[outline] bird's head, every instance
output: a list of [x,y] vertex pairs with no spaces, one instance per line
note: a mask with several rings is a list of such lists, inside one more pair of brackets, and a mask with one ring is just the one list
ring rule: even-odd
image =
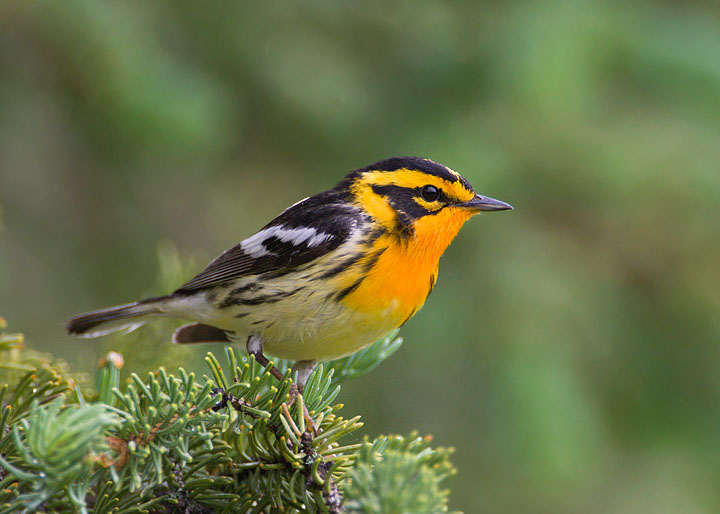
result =
[[508,203],[477,194],[467,180],[452,169],[425,158],[413,157],[393,157],[351,172],[340,185],[349,191],[356,205],[383,225],[388,231],[409,236],[420,230],[426,233],[451,232],[452,238],[466,220],[483,211],[493,211],[513,209]]

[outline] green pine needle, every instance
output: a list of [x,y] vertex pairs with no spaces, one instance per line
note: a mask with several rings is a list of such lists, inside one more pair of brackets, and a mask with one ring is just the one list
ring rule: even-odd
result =
[[449,450],[431,448],[428,438],[392,436],[358,442],[352,435],[362,424],[358,415],[347,419],[338,414],[342,406],[334,403],[343,381],[370,371],[397,350],[402,341],[393,333],[353,356],[319,366],[309,378],[303,395],[292,399],[289,363],[280,360],[274,364],[285,374],[280,383],[253,359],[226,347],[224,364],[209,352],[206,357],[209,373],[201,378],[180,368],[173,375],[161,367],[143,377],[132,373],[127,384],[120,383],[122,357],[109,353],[100,366],[93,389],[81,390],[52,366],[52,359],[19,348],[17,342],[0,348],[0,361],[19,366],[1,376],[0,387],[0,513],[35,511],[127,514],[146,512],[247,512],[251,513],[348,512],[447,512],[447,492],[440,483],[454,471],[448,460]]

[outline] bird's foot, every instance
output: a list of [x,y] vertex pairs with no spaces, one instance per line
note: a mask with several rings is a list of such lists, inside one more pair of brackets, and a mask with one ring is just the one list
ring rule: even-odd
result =
[[250,335],[247,341],[246,346],[247,352],[254,357],[256,361],[264,367],[280,382],[283,378],[283,374],[263,355],[263,341],[258,335]]

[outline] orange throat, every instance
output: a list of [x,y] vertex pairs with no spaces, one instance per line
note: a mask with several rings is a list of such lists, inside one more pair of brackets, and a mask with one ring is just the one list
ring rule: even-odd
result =
[[373,252],[385,249],[357,286],[343,300],[346,306],[357,311],[372,312],[391,317],[397,327],[405,322],[421,308],[437,279],[439,259],[463,225],[474,214],[463,209],[447,208],[434,215],[425,216],[417,220],[413,226],[413,234],[406,237],[400,236],[397,232],[383,234],[374,244]]

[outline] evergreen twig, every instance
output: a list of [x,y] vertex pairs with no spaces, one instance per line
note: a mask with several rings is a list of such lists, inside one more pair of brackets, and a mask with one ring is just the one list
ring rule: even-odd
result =
[[355,442],[347,438],[362,425],[358,415],[347,420],[338,414],[343,405],[333,403],[340,390],[339,382],[369,371],[396,350],[402,342],[392,335],[351,357],[319,366],[309,379],[303,395],[292,396],[290,371],[285,361],[276,363],[283,376],[279,382],[250,356],[239,358],[231,347],[226,348],[224,367],[211,352],[205,358],[211,373],[200,378],[180,368],[172,375],[161,367],[142,378],[134,373],[124,387],[120,381],[122,358],[116,354],[104,358],[93,388],[82,392],[72,376],[53,367],[51,358],[21,349],[22,340],[16,336],[0,336],[0,362],[6,363],[0,382],[0,513],[39,511],[97,513],[185,512],[190,513],[231,512],[265,513],[274,512],[447,512],[447,493],[439,484],[454,471],[448,460],[449,450],[430,448],[428,438],[393,436]]

